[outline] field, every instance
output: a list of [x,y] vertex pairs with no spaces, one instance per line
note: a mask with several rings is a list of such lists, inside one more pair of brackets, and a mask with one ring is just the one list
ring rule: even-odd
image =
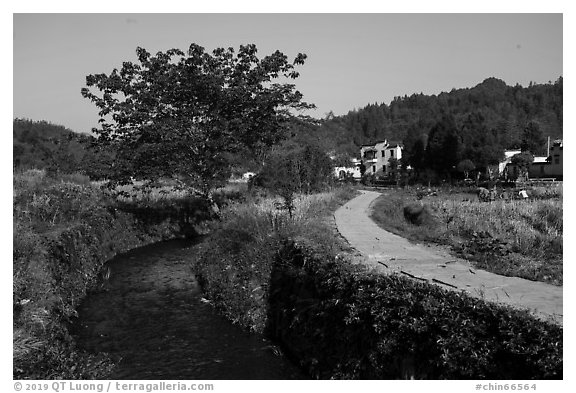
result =
[[491,202],[480,202],[475,194],[463,192],[459,190],[439,190],[433,195],[418,199],[418,190],[412,189],[386,191],[373,205],[372,218],[383,228],[414,241],[437,243],[449,246],[457,255],[473,261],[477,267],[499,274],[520,277],[562,286],[563,278],[562,258],[563,244],[562,186],[553,188],[535,187],[527,190],[530,197],[526,200],[498,200]]

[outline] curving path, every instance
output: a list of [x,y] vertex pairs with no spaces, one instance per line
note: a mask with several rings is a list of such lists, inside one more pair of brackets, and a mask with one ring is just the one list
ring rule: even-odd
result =
[[370,205],[381,193],[373,191],[362,191],[361,195],[353,199],[335,211],[335,219],[338,230],[348,243],[363,255],[363,263],[381,273],[390,273],[395,272],[440,285],[445,288],[466,291],[471,295],[491,301],[505,303],[512,306],[526,308],[538,315],[554,320],[561,324],[563,312],[563,288],[547,284],[514,277],[507,277],[481,270],[476,270],[469,262],[452,256],[446,251],[438,247],[415,244],[404,238],[386,231],[378,226],[369,217]]

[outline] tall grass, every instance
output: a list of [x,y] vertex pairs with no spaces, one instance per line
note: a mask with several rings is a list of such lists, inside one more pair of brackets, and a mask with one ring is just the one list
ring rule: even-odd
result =
[[14,379],[95,379],[105,377],[112,365],[105,355],[90,355],[77,351],[67,328],[68,323],[76,317],[75,309],[90,287],[96,283],[98,274],[104,262],[116,254],[152,241],[159,240],[161,235],[173,233],[171,224],[162,224],[149,229],[141,226],[131,215],[120,212],[115,209],[116,202],[105,195],[98,186],[90,184],[83,175],[69,175],[58,178],[47,177],[44,171],[32,170],[14,175],[13,210],[13,298],[14,322],[13,339]]
[[268,288],[273,262],[281,243],[289,239],[305,238],[315,242],[328,254],[346,246],[337,241],[333,232],[329,226],[328,218],[337,207],[356,195],[352,188],[344,188],[318,194],[297,196],[292,217],[283,207],[283,199],[269,196],[251,199],[246,202],[231,203],[222,210],[220,221],[214,224],[209,238],[199,246],[198,256],[195,269],[206,296],[231,320],[256,331],[263,331],[266,324]]
[[[473,200],[463,200],[462,195],[452,195],[442,192],[436,197],[429,197],[419,202],[411,191],[391,191],[379,198],[373,205],[372,218],[383,228],[414,240],[433,242],[450,245],[460,254],[475,261],[479,267],[501,274],[526,278],[561,285],[562,278],[563,227],[561,190],[551,198],[507,201],[499,200],[489,203],[477,201],[473,198],[463,198]],[[402,214],[402,208],[410,204],[419,204],[427,206],[433,213],[434,218],[425,225],[414,225],[406,221]]]

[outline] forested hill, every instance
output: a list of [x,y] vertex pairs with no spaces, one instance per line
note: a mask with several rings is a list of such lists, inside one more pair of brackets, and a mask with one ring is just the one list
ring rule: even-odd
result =
[[13,164],[15,168],[43,168],[54,166],[64,169],[68,168],[72,171],[85,155],[87,146],[92,137],[86,134],[79,134],[61,125],[54,124],[44,121],[35,121],[27,119],[20,119],[18,118],[13,120]]
[[414,140],[426,135],[443,117],[450,116],[455,120],[457,128],[461,129],[472,115],[476,121],[482,122],[483,128],[491,132],[504,149],[519,148],[522,142],[522,133],[530,122],[536,123],[545,137],[558,138],[562,137],[563,100],[563,81],[561,76],[556,82],[545,84],[532,84],[528,87],[506,85],[504,81],[494,78],[488,78],[473,88],[455,89],[435,95],[414,94],[410,96],[397,97],[389,104],[371,104],[361,109],[352,111],[346,115],[335,117],[329,114],[318,131],[318,135],[326,136],[339,151],[350,151],[361,145],[384,139],[399,141]]

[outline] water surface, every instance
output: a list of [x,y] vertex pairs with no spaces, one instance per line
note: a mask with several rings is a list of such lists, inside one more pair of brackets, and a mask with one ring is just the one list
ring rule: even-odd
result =
[[299,369],[277,351],[275,346],[263,336],[245,331],[220,315],[208,304],[203,301],[201,292],[190,266],[194,255],[194,244],[189,241],[173,240],[139,248],[117,257],[108,262],[111,272],[110,278],[103,287],[88,295],[78,311],[79,317],[73,331],[81,348],[93,353],[107,352],[115,359],[121,359],[110,379],[299,379],[306,378]]

